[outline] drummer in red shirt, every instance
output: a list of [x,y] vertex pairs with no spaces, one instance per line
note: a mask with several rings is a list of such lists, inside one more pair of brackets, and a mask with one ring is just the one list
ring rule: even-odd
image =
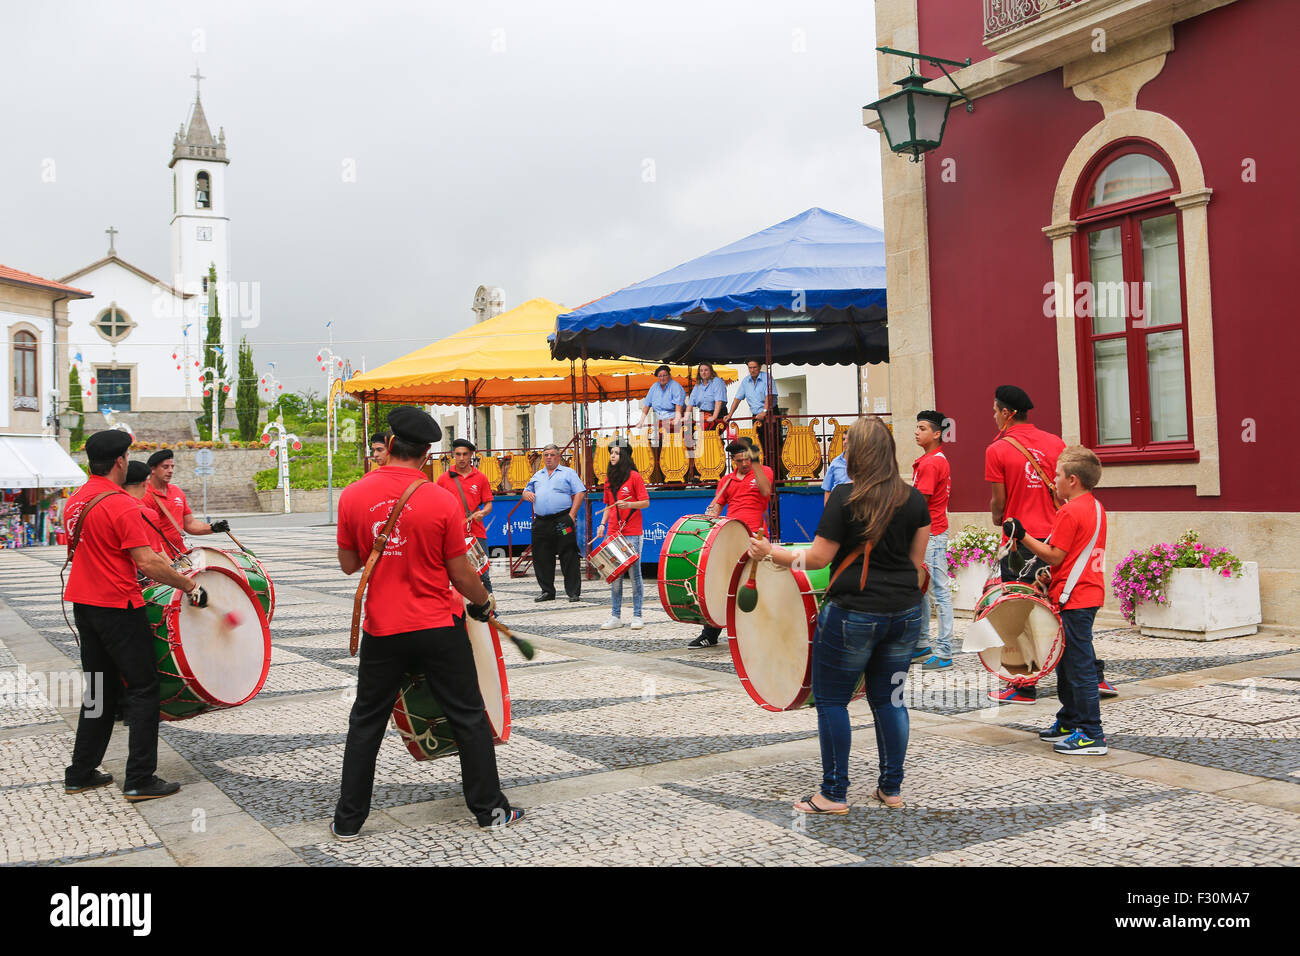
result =
[[194,517],[182,489],[170,483],[175,469],[174,455],[171,449],[161,449],[148,458],[148,466],[151,470],[147,487],[146,503],[158,513],[160,526],[166,539],[179,554],[190,550],[181,533],[193,535],[203,535],[226,532],[230,527],[228,521],[220,520],[209,524]]
[[[755,450],[753,442],[745,437],[729,444],[727,449],[734,471],[721,480],[714,500],[705,511],[708,516],[717,517],[725,506],[728,517],[743,521],[752,534],[767,535],[767,511],[774,484],[774,474],[772,468],[766,465],[755,466],[753,461]],[[705,625],[697,638],[687,646],[694,648],[716,646],[722,629]]]
[[344,488],[339,501],[337,541],[340,569],[350,575],[362,569],[399,498],[416,482],[375,564],[364,597],[364,613],[355,701],[351,709],[343,759],[341,788],[330,832],[339,840],[356,840],[370,810],[377,756],[404,674],[423,673],[446,718],[458,747],[465,802],[481,827],[510,825],[525,813],[512,807],[500,788],[491,727],[486,716],[464,614],[486,623],[495,603],[466,559],[465,522],[460,505],[448,491],[425,479],[421,469],[431,444],[439,440],[442,432],[430,415],[413,407],[398,407],[386,416],[391,430],[387,463]]
[[624,576],[631,575],[633,582],[633,615],[630,628],[634,630],[643,628],[642,613],[644,589],[640,559],[643,527],[641,510],[649,506],[649,496],[642,477],[632,457],[630,445],[625,442],[615,442],[609,446],[610,458],[603,498],[606,507],[596,533],[597,538],[603,539],[608,525],[611,535],[621,535],[638,556],[638,560],[611,583],[611,618],[600,627],[604,631],[622,627],[621,615],[623,584]]
[[1106,541],[1106,514],[1092,492],[1100,480],[1102,465],[1094,452],[1080,445],[1065,449],[1057,459],[1055,479],[1057,494],[1067,502],[1056,514],[1048,543],[1027,532],[1022,522],[1013,517],[1003,524],[1004,532],[1052,567],[1051,601],[1059,610],[1066,644],[1057,670],[1057,690],[1061,705],[1052,727],[1039,733],[1040,739],[1054,743],[1055,752],[1074,755],[1103,755],[1108,753],[1100,716],[1097,671],[1092,632],[1094,619],[1105,598],[1104,558]]
[[[493,504],[493,494],[490,483],[484,474],[473,466],[473,457],[477,447],[467,439],[460,438],[452,441],[452,469],[439,476],[437,484],[449,491],[460,504],[465,514],[467,532],[477,539],[486,551],[486,530],[482,519],[492,512]],[[493,590],[490,578],[490,569],[485,569],[480,577],[488,593]]]
[[88,685],[79,716],[71,763],[65,770],[65,793],[78,793],[112,783],[112,776],[97,770],[111,738],[119,695],[124,697],[123,708],[130,734],[123,795],[131,802],[166,797],[179,791],[180,785],[156,777],[159,713],[159,680],[154,652],[154,638],[137,579],[137,568],[150,578],[183,591],[195,607],[206,607],[207,594],[195,581],[179,574],[152,549],[138,501],[123,491],[131,436],[124,431],[108,430],[95,433],[85,442],[90,478],[68,501],[65,511],[71,569],[62,599],[71,602],[79,637],[82,667]]
[[[144,462],[136,460],[129,461],[122,489],[137,501],[145,524],[150,548],[166,560],[170,560],[171,553],[160,529],[154,521],[160,517],[155,510],[145,505],[146,485],[151,471]],[[137,571],[137,578],[142,588],[154,583],[141,572]]]

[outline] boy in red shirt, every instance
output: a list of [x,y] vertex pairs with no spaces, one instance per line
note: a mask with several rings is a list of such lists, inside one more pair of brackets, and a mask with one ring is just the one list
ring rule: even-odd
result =
[[[714,501],[706,508],[706,514],[716,518],[725,506],[728,516],[742,520],[752,534],[767,535],[766,519],[769,500],[773,492],[774,474],[772,467],[764,465],[755,466],[753,461],[755,450],[753,443],[748,438],[741,438],[725,447],[735,470],[720,481]],[[722,630],[705,624],[699,636],[687,646],[693,648],[716,646]]]
[[[929,588],[922,600],[922,624],[926,636],[918,639],[918,646],[912,660],[923,660],[923,670],[943,669],[952,666],[952,641],[954,621],[947,563],[948,527],[947,506],[951,490],[950,465],[942,450],[943,414],[927,409],[917,415],[915,439],[924,454],[913,463],[913,485],[926,499],[931,519],[930,535],[926,550],[925,560],[931,575]],[[938,610],[939,634],[932,647],[928,643],[930,612],[932,598]]]
[[1092,632],[1094,619],[1105,598],[1104,555],[1106,540],[1106,515],[1100,503],[1091,493],[1100,480],[1102,465],[1094,453],[1081,445],[1065,449],[1057,460],[1055,482],[1058,496],[1067,502],[1057,513],[1047,543],[1027,533],[1023,524],[1014,517],[1004,523],[1003,531],[1053,568],[1050,597],[1059,610],[1065,633],[1065,648],[1057,670],[1058,695],[1062,704],[1050,729],[1040,732],[1040,739],[1054,743],[1055,752],[1067,754],[1103,755],[1107,753],[1099,706],[1098,679]]

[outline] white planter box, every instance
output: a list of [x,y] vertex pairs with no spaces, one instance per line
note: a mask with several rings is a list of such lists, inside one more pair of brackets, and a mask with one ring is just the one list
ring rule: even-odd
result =
[[1143,635],[1159,637],[1206,641],[1255,634],[1262,619],[1257,562],[1244,562],[1241,578],[1226,577],[1210,568],[1172,570],[1166,596],[1169,603],[1161,605],[1145,601],[1136,607],[1136,622]]
[[954,611],[963,611],[972,614],[981,595],[986,581],[992,572],[993,564],[972,564],[961,569],[950,580],[957,587],[952,596]]

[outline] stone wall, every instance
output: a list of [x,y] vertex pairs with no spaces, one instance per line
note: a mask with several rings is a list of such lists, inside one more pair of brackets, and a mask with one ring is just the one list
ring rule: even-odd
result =
[[[327,489],[298,490],[291,487],[291,505],[294,513],[313,512],[326,512],[329,506]],[[256,492],[262,511],[268,513],[283,514],[283,489],[272,489]],[[334,492],[334,507],[336,512],[341,488],[335,487]]]
[[[265,449],[212,449],[215,474],[207,478],[209,513],[256,511],[259,503],[252,483],[254,472],[274,466],[274,461]],[[196,449],[172,448],[176,465],[172,481],[185,491],[192,509],[198,512],[202,509],[203,480],[194,474]],[[154,451],[141,449],[129,452],[132,460],[146,461]],[[83,451],[74,454],[74,458],[84,469],[87,455]]]

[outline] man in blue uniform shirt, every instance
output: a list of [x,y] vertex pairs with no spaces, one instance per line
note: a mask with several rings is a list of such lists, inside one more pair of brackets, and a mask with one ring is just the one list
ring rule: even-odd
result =
[[580,600],[581,585],[580,562],[576,530],[576,518],[585,497],[585,486],[575,470],[561,464],[559,447],[549,443],[543,450],[544,467],[538,470],[525,487],[522,498],[533,505],[532,540],[532,553],[535,577],[543,593],[534,601],[541,602],[555,599],[555,561],[558,554],[569,602]]

